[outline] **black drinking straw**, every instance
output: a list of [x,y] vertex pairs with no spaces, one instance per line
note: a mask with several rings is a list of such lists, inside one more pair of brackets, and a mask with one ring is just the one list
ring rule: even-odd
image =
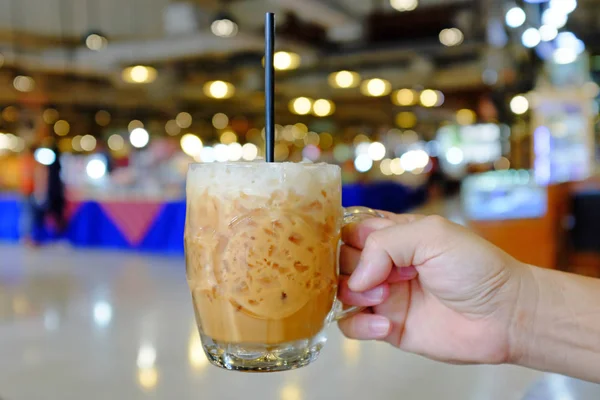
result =
[[265,16],[265,133],[265,153],[267,162],[274,162],[274,143],[275,139],[274,116],[274,59],[275,23],[274,14],[269,12]]

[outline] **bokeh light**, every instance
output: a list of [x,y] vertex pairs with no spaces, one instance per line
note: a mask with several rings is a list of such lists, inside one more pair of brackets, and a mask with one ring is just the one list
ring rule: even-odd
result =
[[25,75],[19,75],[15,77],[13,81],[13,85],[16,90],[20,92],[26,93],[31,92],[35,89],[35,81],[32,77]]
[[371,159],[375,161],[379,161],[383,159],[385,157],[386,153],[386,149],[384,145],[382,143],[378,142],[374,142],[369,144],[368,149],[368,153],[367,153]]
[[128,131],[131,132],[135,129],[138,128],[144,128],[144,125],[142,121],[135,119],[131,121],[130,122],[128,125]]
[[331,100],[323,99],[319,99],[314,102],[313,107],[313,114],[320,117],[325,117],[330,115],[335,112],[335,104]]
[[397,114],[395,121],[397,126],[401,128],[406,129],[412,128],[416,125],[417,121],[417,117],[414,112],[406,111],[405,112],[401,112]]
[[65,136],[69,134],[70,130],[70,124],[65,120],[58,120],[54,125],[54,131],[56,135],[61,136]]
[[402,12],[411,11],[415,10],[417,8],[419,3],[418,0],[390,0],[390,3],[391,7],[398,11]]
[[393,175],[402,175],[405,171],[403,167],[402,168],[402,163],[400,158],[396,158],[390,161],[390,169]]
[[193,134],[187,133],[182,136],[180,140],[180,146],[184,153],[192,157],[196,157],[200,156],[203,148],[203,144],[201,139],[197,136]]
[[451,47],[460,45],[464,39],[464,34],[460,29],[456,28],[448,28],[442,30],[439,35],[439,40],[444,46]]
[[258,154],[258,150],[257,146],[252,143],[247,143],[242,146],[242,158],[246,161],[253,161],[257,158]]
[[237,135],[231,130],[226,130],[221,133],[220,137],[220,141],[222,144],[226,144],[228,145],[237,141]]
[[109,148],[110,149],[114,151],[119,151],[123,149],[124,147],[125,142],[122,136],[117,134],[112,134],[108,139],[107,144]]
[[523,45],[528,48],[532,48],[536,46],[540,43],[541,39],[541,36],[539,31],[535,28],[529,28],[523,32],[521,39]]
[[292,70],[298,68],[301,62],[301,58],[297,53],[283,51],[279,51],[274,54],[273,65],[276,70],[282,70],[280,71],[288,70]]
[[410,106],[415,105],[418,101],[418,96],[417,92],[411,89],[404,88],[396,91],[392,95],[392,101],[395,105],[402,106]]
[[233,84],[220,80],[212,81],[205,83],[204,88],[204,93],[209,97],[216,99],[227,99],[232,97],[235,92],[235,88]]
[[557,36],[558,35],[558,31],[556,27],[549,25],[544,25],[540,27],[539,31],[541,40],[546,42],[554,40]]
[[305,97],[299,97],[291,100],[289,107],[291,112],[298,115],[306,115],[310,113],[312,108],[313,103],[312,99]]
[[217,113],[213,116],[212,120],[212,124],[214,128],[219,129],[225,129],[229,124],[229,119],[227,115],[223,113]]
[[435,90],[427,89],[420,93],[420,99],[421,105],[428,108],[435,107],[439,106],[443,104],[443,94]]
[[146,146],[149,142],[149,133],[143,128],[136,128],[132,131],[131,131],[129,140],[133,147],[138,148],[142,148]]
[[34,155],[34,159],[40,164],[48,166],[54,163],[56,159],[56,155],[55,152],[50,149],[46,148],[39,148],[35,151]]
[[505,18],[506,25],[512,28],[517,28],[521,26],[525,23],[526,19],[526,15],[523,9],[519,7],[513,7],[507,11]]
[[474,123],[475,123],[477,117],[476,113],[472,110],[468,109],[462,109],[457,111],[456,118],[458,124],[463,125],[470,125]]
[[526,113],[529,109],[529,102],[525,96],[521,95],[516,95],[510,102],[510,107],[512,112],[518,115],[521,115]]
[[109,125],[111,121],[111,115],[108,111],[104,110],[100,110],[96,112],[95,117],[95,121],[99,126],[103,126],[104,127]]
[[367,172],[372,168],[373,164],[373,160],[366,154],[362,154],[357,156],[354,162],[355,169],[359,172],[363,173]]
[[90,152],[94,150],[96,148],[97,142],[96,138],[93,136],[88,134],[83,136],[80,141],[80,146],[83,151]]
[[361,93],[366,96],[375,97],[379,97],[384,96],[390,93],[391,89],[391,83],[385,79],[376,78],[363,81],[361,85]]
[[42,114],[42,117],[43,121],[47,124],[54,124],[59,118],[59,113],[56,109],[52,108],[48,108],[47,110],[46,108]]
[[148,66],[140,65],[129,67],[124,69],[122,74],[122,78],[126,83],[143,84],[150,83],[156,80],[158,74],[156,69],[152,67]]
[[81,147],[81,141],[82,137],[81,135],[77,135],[72,138],[72,142],[71,142],[73,150],[77,152],[80,152],[84,150]]
[[176,120],[168,120],[165,125],[165,129],[166,133],[170,136],[174,136],[178,135],[181,131],[181,129],[178,124]]
[[212,22],[211,27],[211,32],[216,36],[226,38],[233,37],[237,35],[239,28],[237,24],[233,21],[227,18],[219,19]]
[[107,165],[103,160],[94,158],[89,161],[86,166],[86,173],[90,178],[95,180],[103,178],[106,174],[107,170]]
[[385,159],[381,161],[380,166],[380,170],[383,175],[389,176],[393,174],[391,168],[391,159]]
[[344,89],[358,87],[361,79],[360,75],[356,72],[352,71],[343,70],[341,71],[335,72],[329,75],[328,81],[330,86],[336,88],[340,88]]
[[99,51],[107,47],[108,46],[108,42],[107,38],[103,36],[96,33],[92,33],[87,36],[85,40],[86,47],[91,50],[95,51]]
[[239,161],[243,156],[243,150],[242,145],[236,142],[235,142],[228,144],[229,150],[229,161]]
[[180,112],[176,117],[175,121],[180,128],[184,129],[189,128],[192,124],[193,120],[191,114],[187,112]]
[[464,160],[464,154],[462,150],[460,148],[456,147],[451,147],[446,153],[445,157],[448,162],[453,165],[460,165]]
[[325,150],[327,150],[331,148],[333,144],[333,137],[330,133],[324,132],[319,135],[320,138],[319,143],[321,148]]

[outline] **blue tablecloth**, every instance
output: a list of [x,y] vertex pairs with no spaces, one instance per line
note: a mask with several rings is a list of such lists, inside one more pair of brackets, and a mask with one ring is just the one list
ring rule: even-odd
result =
[[[183,254],[183,235],[186,209],[184,200],[164,203],[141,241],[133,245],[126,238],[97,201],[84,201],[72,215],[64,236],[74,247],[85,247],[127,249],[167,254]],[[426,194],[425,189],[414,189],[392,183],[380,183],[365,185],[350,185],[344,186],[342,195],[344,207],[359,205],[398,213],[403,212],[420,204],[425,200]],[[13,195],[1,195],[0,200],[0,241],[18,241],[20,232],[19,224],[22,207],[20,198]],[[46,240],[55,238],[50,229],[46,227],[42,236]]]

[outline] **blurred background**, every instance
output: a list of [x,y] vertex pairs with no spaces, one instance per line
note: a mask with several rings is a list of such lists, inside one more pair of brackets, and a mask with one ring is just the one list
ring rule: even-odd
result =
[[600,46],[600,0],[577,0],[0,0],[0,370],[1,400],[49,398],[250,398],[294,400],[351,397],[438,399],[584,399],[600,397],[600,388],[572,380],[508,367],[450,367],[393,352],[383,345],[348,342],[336,333],[319,362],[301,371],[255,378],[206,367],[195,329],[184,273],[182,236],[185,214],[185,176],[189,162],[255,161],[264,157],[264,12],[276,12],[276,160],[333,163],[343,167],[343,205],[363,205],[396,212],[438,213],[471,228],[521,260],[545,267],[600,277],[600,181],[598,177]]

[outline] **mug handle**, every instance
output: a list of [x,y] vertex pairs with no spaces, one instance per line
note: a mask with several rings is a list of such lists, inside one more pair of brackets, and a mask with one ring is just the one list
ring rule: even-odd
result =
[[[361,207],[358,206],[354,207],[349,207],[344,209],[343,224],[345,226],[352,223],[357,223],[364,220],[372,218],[386,218],[384,215],[374,210],[367,207]],[[353,306],[346,308],[340,300],[336,298],[334,306],[331,314],[330,321],[337,321],[354,315],[365,309],[365,307],[357,306]],[[339,262],[339,256],[338,258],[338,264]]]

